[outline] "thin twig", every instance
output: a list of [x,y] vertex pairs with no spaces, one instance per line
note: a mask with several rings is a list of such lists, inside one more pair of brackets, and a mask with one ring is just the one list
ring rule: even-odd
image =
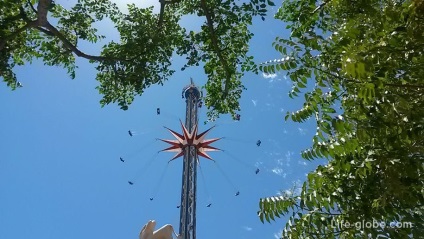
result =
[[32,4],[30,0],[27,0],[27,2],[30,7],[35,14],[38,14],[37,10],[35,8]]
[[316,8],[315,7],[314,11],[311,13],[314,14],[318,11],[322,9],[326,4],[330,2],[330,0],[326,0],[328,1],[325,1],[322,3]]

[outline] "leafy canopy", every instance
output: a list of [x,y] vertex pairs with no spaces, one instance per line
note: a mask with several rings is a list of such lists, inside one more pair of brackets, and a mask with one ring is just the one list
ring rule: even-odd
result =
[[[416,0],[335,0],[323,1],[293,0],[284,2],[275,17],[288,23],[291,34],[289,38],[277,38],[274,43],[275,49],[282,54],[282,58],[262,64],[259,69],[267,73],[285,71],[294,84],[289,96],[294,97],[304,93],[305,101],[301,110],[286,114],[286,118],[300,123],[314,117],[317,125],[312,147],[301,154],[307,160],[326,158],[328,163],[311,172],[298,193],[261,199],[258,215],[262,221],[270,221],[282,215],[290,216],[281,237],[289,238],[419,238],[424,232],[423,224],[424,200],[424,79],[424,2]],[[369,227],[357,224],[361,221],[379,224]],[[405,223],[402,228],[392,228],[389,223]]]
[[[122,109],[127,109],[136,95],[140,95],[152,84],[163,84],[176,71],[172,68],[171,56],[176,53],[187,58],[184,68],[204,63],[204,70],[207,76],[205,103],[209,110],[208,117],[213,119],[224,113],[230,113],[234,116],[236,111],[240,109],[238,101],[244,88],[240,80],[245,71],[258,72],[252,56],[248,55],[249,41],[253,35],[248,29],[252,22],[253,17],[258,16],[265,20],[268,5],[275,5],[271,0],[232,1],[228,0],[160,0],[161,5],[160,14],[153,13],[153,8],[139,8],[134,5],[128,5],[128,14],[122,13],[115,4],[107,0],[80,0],[69,10],[51,0],[2,0],[0,4],[0,75],[11,89],[21,86],[14,72],[14,66],[23,65],[35,59],[40,59],[47,65],[65,67],[71,78],[75,78],[75,56],[85,58],[96,64],[98,73],[96,78],[99,82],[98,90],[103,96],[102,105],[117,102]],[[99,55],[89,55],[77,48],[80,41],[95,43],[104,38],[93,25],[106,18],[110,19],[120,34],[120,41],[106,44]],[[183,15],[198,15],[203,23],[199,32],[190,31],[178,24]]]

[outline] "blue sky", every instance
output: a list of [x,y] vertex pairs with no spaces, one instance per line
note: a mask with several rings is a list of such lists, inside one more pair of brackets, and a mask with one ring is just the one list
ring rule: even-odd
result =
[[[137,238],[141,227],[150,219],[157,220],[157,227],[170,222],[178,232],[179,210],[175,207],[179,204],[181,180],[181,158],[168,163],[173,153],[156,153],[167,146],[155,138],[172,138],[163,126],[180,131],[179,119],[184,119],[185,105],[180,92],[192,76],[197,85],[201,86],[206,82],[202,67],[191,68],[183,72],[178,71],[164,86],[154,86],[148,89],[143,96],[137,98],[128,111],[121,111],[117,105],[111,105],[101,108],[99,102],[101,98],[96,89],[95,72],[94,66],[79,58],[76,80],[71,80],[64,69],[45,66],[40,62],[17,68],[17,75],[24,87],[12,92],[3,83],[0,87],[1,112],[0,117],[0,226],[0,238],[17,239],[30,238],[101,238],[105,239],[128,238]],[[199,172],[198,181],[197,237],[205,239],[218,238],[238,238],[245,239],[274,238],[284,226],[285,220],[262,224],[256,214],[260,197],[275,196],[279,191],[291,188],[295,182],[302,182],[308,172],[314,169],[316,162],[310,163],[300,158],[300,151],[311,145],[315,127],[313,122],[298,124],[283,121],[287,110],[294,110],[301,106],[303,97],[293,100],[287,96],[291,86],[284,72],[277,75],[247,74],[242,80],[247,89],[243,94],[241,101],[241,121],[235,122],[228,116],[223,116],[215,122],[200,126],[201,131],[217,124],[208,137],[227,137],[214,145],[226,151],[209,153],[217,163],[202,159],[201,164],[203,176]],[[282,23],[269,18],[265,22],[255,21],[252,30],[255,35],[252,41],[251,52],[258,62],[282,57],[271,47],[272,40],[287,33]],[[104,23],[101,28],[109,38],[116,38],[110,25]],[[100,46],[81,45],[82,49],[88,49],[92,53],[100,50]],[[179,69],[183,62],[178,58],[174,58],[175,69]],[[200,121],[206,121],[206,109],[202,107]],[[135,131],[135,137],[128,136],[127,130]],[[259,138],[263,142],[259,148],[255,144]],[[161,108],[161,115],[156,115],[156,107]],[[129,186],[127,180],[133,180],[135,185]],[[257,167],[261,170],[257,176],[254,171]],[[63,1],[64,6],[68,5],[73,1]],[[157,1],[146,1],[149,6]],[[240,196],[234,196],[235,191],[240,191]],[[120,162],[119,157],[124,157],[125,163]],[[188,26],[189,18],[183,22]],[[211,208],[205,206],[212,202]]]

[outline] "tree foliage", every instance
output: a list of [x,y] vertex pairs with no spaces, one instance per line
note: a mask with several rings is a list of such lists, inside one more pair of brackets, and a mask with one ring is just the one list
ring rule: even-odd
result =
[[[282,58],[262,64],[259,69],[268,73],[285,71],[293,83],[293,88],[289,95],[294,98],[304,91],[305,101],[301,110],[286,114],[286,120],[290,119],[296,122],[302,122],[311,118],[316,120],[317,128],[312,147],[301,154],[307,160],[325,158],[329,161],[309,174],[299,193],[295,193],[261,199],[258,215],[262,221],[270,221],[282,215],[289,216],[282,238],[418,238],[423,234],[424,192],[424,46],[424,2],[420,0],[334,0],[323,1],[295,0],[284,2],[275,17],[288,23],[287,28],[292,31],[289,38],[277,38],[274,43],[275,49],[282,54]],[[398,222],[411,222],[413,227],[394,228],[389,225]],[[374,226],[360,225],[356,222],[374,222]]]
[[[155,14],[152,8],[139,8],[134,5],[128,5],[128,14],[122,13],[116,5],[107,0],[78,0],[74,7],[67,9],[51,0],[2,0],[0,4],[0,75],[12,90],[20,85],[14,72],[14,66],[23,65],[35,59],[40,59],[47,65],[61,66],[67,69],[71,78],[75,78],[75,56],[85,58],[96,64],[99,93],[103,94],[102,105],[117,102],[122,109],[127,109],[137,95],[141,95],[145,89],[154,84],[162,84],[176,71],[172,66],[171,57],[176,54],[186,57],[187,61],[183,68],[204,64],[204,70],[207,76],[205,104],[210,110],[207,115],[212,119],[223,113],[230,113],[234,116],[239,107],[238,101],[244,87],[241,82],[241,78],[246,71],[258,72],[252,56],[248,56],[249,42],[253,34],[247,29],[252,23],[253,17],[261,17],[263,21],[269,5],[275,5],[271,0],[232,1],[228,0],[160,0],[161,9],[159,14]],[[84,41],[95,43],[104,38],[93,25],[106,18],[110,19],[120,34],[120,41],[107,43],[99,55],[89,55],[79,49],[79,42]],[[198,15],[203,22],[199,32],[190,31],[178,24],[183,15]]]

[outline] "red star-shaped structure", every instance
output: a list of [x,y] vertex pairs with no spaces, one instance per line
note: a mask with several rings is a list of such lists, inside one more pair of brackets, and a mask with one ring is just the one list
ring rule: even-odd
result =
[[170,161],[175,159],[184,155],[184,149],[189,146],[194,146],[197,151],[197,155],[201,156],[208,159],[213,160],[206,152],[209,151],[217,151],[221,150],[210,145],[210,144],[222,138],[205,139],[206,134],[215,126],[212,127],[200,134],[197,134],[198,130],[197,124],[194,126],[194,130],[190,133],[180,120],[180,123],[184,134],[180,134],[166,127],[165,128],[169,130],[172,135],[177,139],[175,140],[171,140],[159,139],[162,141],[172,145],[172,146],[160,151],[174,152],[178,152]]

